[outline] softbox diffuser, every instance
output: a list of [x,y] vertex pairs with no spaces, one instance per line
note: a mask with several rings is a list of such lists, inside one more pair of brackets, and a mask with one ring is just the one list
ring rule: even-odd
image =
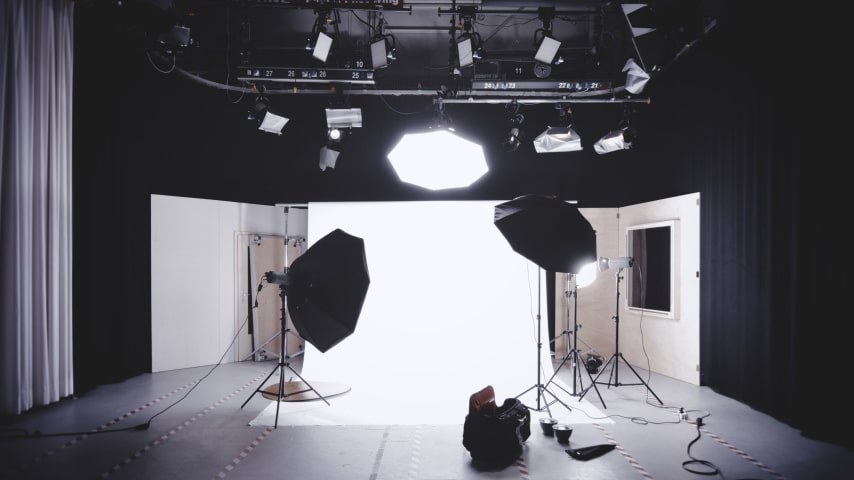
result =
[[551,272],[578,273],[584,265],[596,261],[596,234],[588,220],[572,205],[555,197],[529,194],[495,206],[494,213],[494,224],[509,243],[512,249],[545,270]]
[[326,352],[354,332],[370,283],[363,239],[349,234],[340,229],[336,229],[317,241],[304,253],[293,261],[288,271],[289,283],[287,305],[292,321],[300,336],[322,352]]

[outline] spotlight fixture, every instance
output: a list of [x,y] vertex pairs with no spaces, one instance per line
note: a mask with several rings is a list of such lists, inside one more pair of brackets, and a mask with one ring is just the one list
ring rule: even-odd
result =
[[457,41],[457,54],[459,66],[461,68],[467,67],[473,65],[475,61],[484,58],[485,54],[481,44],[480,36],[476,33],[467,33],[462,36],[460,40]]
[[619,271],[633,266],[634,261],[632,257],[625,256],[627,257],[613,257],[609,258],[603,257],[599,257],[598,262],[597,261],[599,271],[605,271],[609,269],[616,270],[619,274]]
[[502,144],[505,150],[505,151],[512,152],[517,150],[521,143],[521,137],[519,129],[513,126],[508,133],[507,138]]
[[332,128],[358,128],[362,127],[362,112],[360,108],[326,108],[325,112],[327,121],[327,127]]
[[424,132],[405,134],[387,156],[401,181],[432,190],[467,187],[483,176],[488,170],[482,147],[475,143],[458,136],[454,132],[450,118],[444,111],[442,103],[437,103],[437,114],[431,127]]
[[322,171],[328,168],[335,168],[338,156],[340,155],[340,146],[344,143],[352,128],[358,128],[362,126],[362,113],[360,108],[328,108],[325,110],[327,121],[327,140],[326,145],[321,148],[319,154],[319,166]]
[[376,26],[371,30],[376,33],[370,40],[370,49],[372,65],[374,69],[386,68],[392,62],[397,60],[395,40],[394,36],[385,32],[386,27],[386,23],[381,11],[376,14],[379,16]]
[[630,57],[626,62],[622,71],[626,73],[625,89],[631,93],[635,94],[639,94],[643,89],[650,79],[650,75],[646,72]]
[[571,112],[568,107],[556,103],[555,108],[559,110],[559,126],[553,127],[549,127],[534,139],[534,148],[537,153],[550,153],[579,151],[583,149],[580,135],[571,128]]
[[597,141],[594,145],[594,149],[597,154],[604,154],[616,151],[629,149],[633,146],[634,136],[634,131],[628,127],[624,127],[619,129],[611,131]]
[[630,29],[635,50],[637,54],[641,69],[646,70],[646,64],[640,52],[638,41],[641,37],[649,37],[656,32],[653,19],[654,16],[651,5],[640,3],[628,3],[621,5],[626,21]]
[[561,44],[561,42],[549,36],[544,36],[534,57],[535,60],[544,64],[551,64],[554,62]]
[[534,146],[537,153],[550,153],[580,151],[583,149],[580,136],[569,126],[564,126],[560,127],[549,127],[534,139]]
[[511,127],[509,131],[501,145],[505,151],[510,152],[516,151],[522,142],[522,134],[520,128],[519,128],[524,121],[524,116],[519,111],[519,105],[515,99],[510,103],[506,104],[505,108],[509,116],[509,120]]
[[333,39],[322,31],[319,31],[315,40],[312,52],[312,56],[323,62],[327,61],[332,45]]
[[538,48],[533,58],[544,66],[548,66],[555,62],[561,43],[552,36],[552,20],[556,17],[555,7],[539,7],[538,11],[539,17],[542,22],[542,28],[536,29],[534,43]]
[[384,68],[397,59],[394,37],[390,35],[379,35],[371,44],[371,53],[372,67],[375,69]]
[[337,127],[333,127],[328,129],[327,134],[327,140],[329,143],[336,144],[343,142],[345,135],[346,131],[344,129]]
[[[476,13],[476,7],[472,6],[462,6],[458,8],[461,12],[462,28],[464,32],[460,37],[456,38],[457,56],[459,68],[463,68],[473,65],[475,61],[483,58],[484,52],[482,46],[482,42],[479,34],[473,30],[473,18]],[[451,34],[455,34],[452,29]]]
[[[330,11],[322,11],[317,14],[306,49],[311,50],[313,57],[325,63],[327,60],[331,50],[333,42],[333,38],[326,34],[327,24],[333,24],[337,33],[338,18],[334,19],[330,18]],[[337,16],[337,10],[335,12]]]
[[248,118],[250,121],[257,122],[259,130],[280,135],[283,128],[289,122],[288,118],[279,115],[270,110],[269,105],[269,100],[261,94],[249,112]]
[[321,147],[319,154],[319,168],[324,171],[328,168],[334,169],[336,165],[337,159],[340,154],[340,152],[332,149],[326,146]]
[[161,44],[167,47],[174,47],[179,48],[188,46],[190,42],[190,27],[175,24],[168,31],[160,33],[157,37],[157,41]]
[[609,132],[600,139],[594,145],[594,149],[597,154],[604,154],[616,151],[631,149],[637,136],[637,132],[630,124],[630,111],[626,105],[624,109],[623,117],[618,128]]
[[460,68],[466,67],[472,65],[474,61],[472,53],[473,51],[473,43],[471,37],[465,37],[457,43],[458,60]]

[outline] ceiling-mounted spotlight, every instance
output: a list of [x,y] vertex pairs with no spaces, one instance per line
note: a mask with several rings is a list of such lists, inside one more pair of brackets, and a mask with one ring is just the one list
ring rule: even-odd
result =
[[260,94],[249,113],[248,119],[258,124],[258,129],[263,131],[280,135],[283,128],[288,123],[289,119],[279,115],[270,110],[269,105],[269,100]]
[[521,135],[519,129],[513,126],[508,133],[506,140],[502,144],[505,151],[512,152],[517,150],[521,143]]
[[327,121],[327,138],[326,145],[320,149],[320,154],[319,165],[322,171],[328,168],[334,168],[338,157],[340,154],[340,147],[344,142],[350,133],[352,128],[358,128],[362,127],[362,113],[360,108],[328,108],[325,110]]
[[643,89],[650,79],[650,75],[646,72],[630,57],[626,62],[622,71],[626,73],[625,89],[631,93],[635,94],[639,94]]
[[641,37],[648,36],[656,31],[654,25],[652,9],[649,4],[635,3],[627,3],[621,5],[626,21],[630,28],[632,39],[641,69],[646,72],[646,63],[641,55],[638,40]]
[[324,171],[328,168],[334,169],[336,165],[337,159],[340,154],[340,152],[332,149],[326,146],[321,147],[319,154],[319,168]]
[[[456,39],[458,67],[463,68],[473,65],[475,61],[483,58],[484,54],[481,38],[479,34],[473,30],[473,18],[477,11],[477,7],[473,6],[460,6],[461,17],[463,33]],[[451,33],[453,39],[454,31],[452,28]]]
[[637,132],[630,124],[630,117],[631,113],[628,106],[624,105],[624,110],[623,117],[618,128],[609,132],[600,139],[594,145],[594,149],[597,154],[604,154],[621,150],[626,150],[632,148],[637,136]]
[[505,151],[510,152],[516,151],[521,144],[523,136],[519,127],[524,121],[524,116],[519,111],[519,105],[515,99],[510,103],[506,104],[505,108],[509,116],[509,120],[511,127],[501,144],[501,145]]
[[630,149],[633,145],[635,135],[635,131],[629,127],[624,127],[608,133],[600,139],[594,144],[594,149],[597,154],[604,154],[616,151]]
[[323,62],[326,62],[332,47],[333,38],[321,31],[317,34],[312,51],[312,56],[317,59]]
[[385,68],[391,63],[397,60],[396,53],[396,42],[394,36],[386,33],[386,22],[380,10],[377,14],[379,18],[376,25],[371,31],[375,33],[370,40],[370,45],[371,61],[374,69]]
[[332,128],[358,128],[362,127],[362,112],[360,108],[326,108],[325,112],[327,121],[327,127]]
[[583,149],[580,136],[568,125],[563,127],[549,127],[534,139],[534,146],[537,153],[550,153],[580,151]]
[[466,37],[461,40],[457,42],[458,61],[461,68],[469,66],[474,63],[473,54],[472,56],[473,48],[473,43],[471,37]]
[[544,65],[550,65],[555,62],[561,43],[552,36],[552,21],[555,17],[556,13],[554,7],[539,7],[538,11],[540,19],[542,22],[542,28],[536,30],[535,35],[534,44],[538,47],[533,59]]
[[188,46],[190,42],[190,28],[185,26],[176,24],[169,29],[168,31],[160,33],[157,37],[157,41],[161,44],[167,47],[175,47],[179,48]]
[[371,44],[371,53],[372,67],[375,69],[384,68],[397,59],[396,54],[396,50],[394,37],[390,35],[381,35],[376,37]]
[[466,33],[457,42],[457,54],[459,66],[461,68],[473,65],[475,61],[484,58],[485,54],[481,42],[479,34],[475,33]]
[[343,142],[345,136],[347,131],[339,127],[330,127],[327,132],[327,142],[334,144],[339,144]]
[[560,104],[556,104],[555,108],[559,110],[559,126],[553,127],[549,127],[533,140],[534,146],[537,153],[550,153],[579,151],[583,149],[580,135],[571,128],[571,112],[569,108]]
[[[335,32],[338,33],[338,21],[337,16],[335,19],[330,18],[330,11],[322,11],[317,14],[306,49],[311,50],[313,57],[325,63],[327,60],[331,50],[333,42],[333,38],[326,33],[328,24],[333,24],[335,27]],[[337,9],[334,13],[337,15]]]
[[535,54],[534,59],[539,62],[546,64],[552,64],[557,56],[558,51],[561,45],[561,42],[549,36],[544,36]]

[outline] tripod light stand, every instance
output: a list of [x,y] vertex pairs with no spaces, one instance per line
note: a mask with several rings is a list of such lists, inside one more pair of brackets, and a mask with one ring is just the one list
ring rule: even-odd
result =
[[[515,398],[519,398],[535,388],[537,392],[536,408],[528,406],[528,408],[533,409],[539,412],[546,411],[551,415],[549,407],[556,402],[561,404],[570,411],[572,410],[568,405],[557,397],[553,392],[549,391],[546,384],[541,383],[542,373],[542,357],[541,352],[542,348],[541,331],[542,330],[540,298],[541,292],[541,272],[538,270],[538,292],[537,296],[538,302],[538,309],[536,317],[537,323],[537,383],[516,396]],[[550,395],[555,399],[550,402],[545,398],[545,392]]]
[[[601,384],[618,387],[618,386],[643,385],[663,406],[663,402],[660,399],[625,358],[619,348],[619,305],[621,273],[624,268],[629,268],[633,265],[633,261],[632,257],[618,257],[607,259],[603,257],[599,259],[600,270],[604,270],[608,268],[614,268],[616,271],[616,306],[614,318],[615,322],[615,350],[613,354],[603,366],[600,372],[593,381],[593,384]],[[639,379],[639,383],[621,383],[619,380],[619,363],[621,359],[632,372]],[[604,373],[606,368],[611,363],[610,373],[608,382],[599,382],[598,379]],[[607,408],[603,402],[603,407]]]
[[[363,239],[349,234],[337,228],[319,240],[282,272],[271,271],[264,273],[268,283],[279,285],[281,301],[281,354],[277,365],[262,383],[244,403],[241,408],[257,393],[262,390],[264,384],[277,370],[281,376],[277,396],[276,427],[278,422],[279,407],[283,398],[311,391],[329,405],[328,401],[290,366],[286,340],[289,330],[287,325],[288,311],[292,317],[293,324],[301,337],[322,352],[329,350],[354,332],[370,282]],[[291,370],[302,382],[292,382],[288,387],[308,387],[299,391],[287,391],[284,379],[286,369]],[[348,388],[329,395],[335,395],[346,392]],[[266,394],[272,394],[271,390],[263,390]]]
[[[257,389],[247,398],[241,406],[242,409],[256,393],[271,393],[263,388],[274,373],[279,372],[279,380],[277,396],[277,405],[274,426],[277,429],[280,403],[284,399],[293,395],[297,395],[311,391],[330,406],[330,402],[308,383],[290,364],[290,359],[303,353],[301,352],[294,356],[287,354],[287,334],[291,332],[287,325],[287,296],[288,278],[286,273],[272,272],[266,272],[265,277],[269,284],[279,283],[279,295],[281,299],[281,331],[280,335],[281,351],[277,365],[267,376]],[[285,384],[285,369],[289,370],[300,379],[302,385],[308,387],[299,390],[286,392]]]
[[[579,272],[582,266],[596,260],[596,234],[588,220],[571,204],[556,197],[528,194],[497,205],[494,211],[494,223],[508,241],[513,249],[547,272]],[[537,351],[537,383],[516,397],[517,399],[532,389],[537,389],[537,411],[548,410],[550,403],[545,400],[545,392],[549,393],[555,400],[571,410],[567,404],[563,402],[541,382],[542,368],[541,351],[542,347],[541,334],[540,298],[539,293],[541,280],[538,276]]]
[[[578,343],[577,300],[577,291],[579,287],[579,275],[568,274],[574,278],[573,289],[566,290],[567,299],[574,299],[573,304],[573,324],[572,331],[564,330],[563,334],[569,336],[571,333],[573,337],[572,344],[572,348],[569,350],[569,342],[567,338],[567,345],[568,351],[561,363],[555,370],[553,375],[545,385],[551,384],[560,370],[568,362],[573,370],[572,391],[568,391],[556,383],[554,384],[572,396],[582,396],[584,389],[580,369],[582,363],[579,356]],[[589,385],[595,389],[604,406],[604,402],[590,372],[585,368],[591,383]],[[569,300],[567,301],[567,313],[566,318],[569,319]]]

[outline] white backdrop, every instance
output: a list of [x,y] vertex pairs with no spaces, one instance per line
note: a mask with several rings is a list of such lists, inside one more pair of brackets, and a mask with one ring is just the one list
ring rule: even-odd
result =
[[[495,202],[417,202],[309,203],[308,246],[336,228],[364,239],[371,282],[355,333],[323,354],[307,344],[302,375],[308,381],[338,382],[352,387],[345,396],[356,396],[375,408],[405,410],[431,416],[451,414],[451,423],[461,422],[467,410],[469,395],[487,385],[493,385],[499,401],[519,394],[537,384],[537,304],[539,268],[514,251],[493,222]],[[554,371],[549,358],[545,279],[541,280],[542,372],[540,383],[545,383]],[[536,388],[521,399],[528,405],[536,405]]]

